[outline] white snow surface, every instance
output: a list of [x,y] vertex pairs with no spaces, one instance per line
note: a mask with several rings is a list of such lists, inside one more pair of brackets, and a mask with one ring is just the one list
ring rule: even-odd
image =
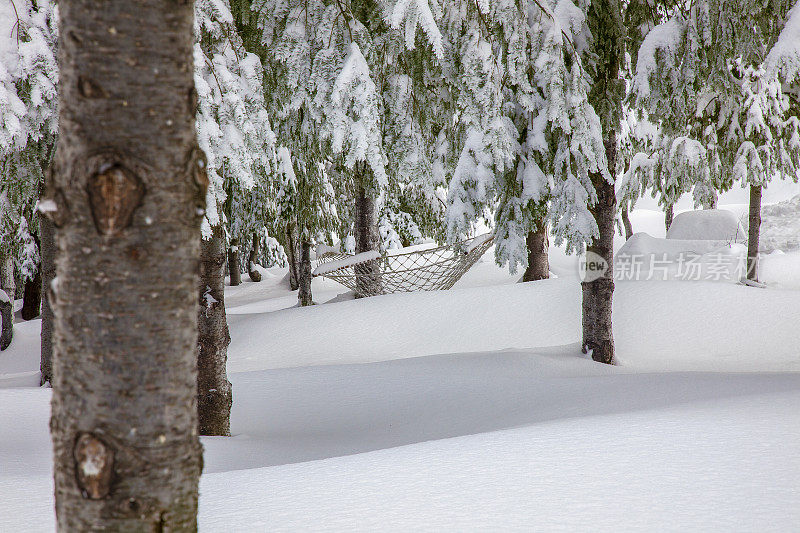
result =
[[[262,270],[263,281],[226,289],[231,338],[228,369],[233,388],[232,438],[204,438],[205,468],[200,487],[200,531],[795,531],[800,519],[800,361],[795,324],[800,323],[800,253],[771,253],[761,261],[765,289],[709,282],[617,282],[613,303],[618,366],[594,364],[579,352],[581,291],[575,258],[551,248],[551,269],[559,278],[524,284],[492,264],[493,249],[449,291],[390,295],[354,300],[336,283],[316,277],[312,285],[318,306],[295,308],[296,294],[288,290],[285,269]],[[14,343],[0,357],[0,531],[54,531],[51,453],[48,431],[50,389],[38,387],[39,320],[16,323]],[[663,214],[638,210],[630,214],[635,228],[663,238]]]

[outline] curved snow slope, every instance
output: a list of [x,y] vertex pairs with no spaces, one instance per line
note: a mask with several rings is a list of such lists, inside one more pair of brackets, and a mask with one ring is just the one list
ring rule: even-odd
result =
[[[230,315],[231,333],[229,369],[233,372],[311,365],[372,362],[432,354],[538,348],[580,342],[581,295],[578,280],[561,278],[532,283],[461,289],[453,291],[389,295],[288,310],[269,314]],[[800,323],[800,292],[767,290],[710,282],[622,282],[616,284],[613,318],[618,361],[622,366],[656,371],[677,370],[800,370],[800,353],[795,328],[787,325]]]
[[[320,305],[298,309],[280,270],[265,271],[263,281],[226,290],[232,341],[228,364],[234,391],[231,438],[203,438],[205,469],[200,485],[200,531],[622,531],[793,531],[800,522],[800,408],[799,291],[699,282],[618,282],[615,294],[614,331],[620,367],[596,364],[579,353],[580,293],[573,259],[553,250],[551,268],[561,278],[525,284],[492,265],[489,254],[449,292],[391,295],[349,302],[338,285],[315,279],[314,294]],[[0,531],[53,532],[52,450],[48,432],[50,390],[37,387],[39,320],[15,325],[16,341],[0,360]],[[794,285],[800,254],[767,257],[775,284]]]

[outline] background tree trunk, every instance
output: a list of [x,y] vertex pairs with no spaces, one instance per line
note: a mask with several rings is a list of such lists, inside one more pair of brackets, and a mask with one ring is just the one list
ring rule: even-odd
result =
[[219,226],[212,229],[212,238],[201,242],[198,324],[198,378],[197,387],[199,431],[201,435],[230,436],[230,414],[232,403],[232,388],[226,373],[227,351],[230,340],[224,303],[224,286],[226,254],[223,228]]
[[258,233],[254,231],[252,245],[248,259],[248,274],[252,282],[260,282],[262,278],[261,274],[256,268],[259,252],[259,240]]
[[[356,254],[371,251],[379,251],[379,235],[377,225],[377,211],[374,199],[368,196],[361,180],[358,180],[355,202],[355,220],[354,229],[356,245]],[[379,263],[375,261],[361,266],[356,273],[356,298],[380,293],[381,276]]]
[[528,251],[528,265],[523,276],[523,282],[545,279],[549,278],[549,243],[547,226],[546,222],[541,222],[536,231],[528,233],[526,240]]
[[631,238],[633,234],[633,230],[629,215],[627,204],[622,210],[621,215],[625,232],[626,241]]
[[16,293],[16,286],[14,272],[14,259],[10,249],[0,249],[0,290],[3,290],[9,297],[13,305]]
[[241,268],[239,258],[239,243],[238,239],[231,239],[230,245],[228,251],[228,267],[230,283],[231,286],[237,286],[241,284]]
[[299,241],[297,226],[294,222],[287,224],[286,235],[286,239],[287,245],[285,250],[289,265],[289,273],[290,291],[298,290],[299,286],[300,269],[299,265],[300,261],[300,256],[298,248],[298,239]]
[[54,450],[55,503],[58,531],[196,531],[198,484],[202,463],[197,414],[197,300],[200,223],[207,185],[204,156],[197,145],[195,129],[196,97],[193,76],[193,2],[142,0],[106,3],[84,0],[59,0],[60,130],[54,173],[53,199],[58,209],[50,214],[56,226],[58,283],[51,302],[55,313],[51,431]]
[[13,300],[0,288],[0,351],[5,350],[11,343],[13,339],[13,327],[14,323]]
[[[588,97],[601,119],[605,150],[612,183],[601,173],[592,173],[590,177],[597,194],[597,203],[589,208],[598,226],[599,236],[587,246],[587,275],[582,284],[582,318],[583,334],[582,347],[585,354],[591,352],[593,360],[608,364],[614,364],[614,345],[612,329],[612,301],[614,288],[613,273],[613,252],[614,222],[616,214],[616,200],[613,179],[616,175],[616,133],[622,112],[623,83],[618,74],[624,57],[624,29],[622,8],[620,0],[592,0],[586,20],[595,39],[593,48],[597,56],[597,71]],[[590,269],[591,265],[595,265],[595,270]]]
[[750,185],[749,215],[748,240],[747,267],[747,280],[758,282],[758,263],[761,216],[762,186]]
[[301,256],[300,267],[299,286],[298,299],[301,306],[308,306],[313,305],[311,284],[312,282],[312,273],[310,255],[311,244],[307,241],[303,239],[301,246]]
[[667,207],[665,211],[665,227],[668,232],[673,221],[674,215],[674,205],[670,203]]
[[32,320],[40,315],[42,280],[41,243],[37,235],[33,235],[37,247],[40,251],[40,261],[35,275],[33,279],[26,280],[24,288],[23,305],[21,312],[21,316],[23,320]]
[[40,385],[47,383],[52,383],[52,333],[54,317],[50,301],[50,290],[51,284],[55,277],[55,248],[53,223],[48,217],[42,216],[40,220],[41,244],[40,252],[42,276],[42,311],[40,361]]

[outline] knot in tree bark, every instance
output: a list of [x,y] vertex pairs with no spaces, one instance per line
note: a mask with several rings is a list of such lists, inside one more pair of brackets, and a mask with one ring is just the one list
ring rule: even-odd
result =
[[96,228],[101,235],[112,236],[131,225],[134,212],[140,205],[146,189],[140,179],[127,169],[118,164],[114,164],[102,170],[90,178],[87,187],[90,205]]
[[74,450],[75,468],[77,483],[85,498],[96,500],[105,498],[110,492],[114,461],[114,451],[96,436],[90,433],[81,433],[77,438]]

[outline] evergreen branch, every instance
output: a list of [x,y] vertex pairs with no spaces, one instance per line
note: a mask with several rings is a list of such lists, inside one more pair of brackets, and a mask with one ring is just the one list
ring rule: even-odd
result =
[[18,49],[20,45],[20,35],[19,37],[20,29],[20,18],[14,0],[9,0],[15,13],[16,21],[14,25],[12,25],[11,32],[9,37],[13,36],[15,27],[17,32],[16,36],[17,44]]
[[336,0],[336,3],[341,13],[344,18],[350,39],[350,42],[353,42],[353,37],[352,32],[350,26],[350,20],[352,17],[352,13],[348,16],[340,0]]

